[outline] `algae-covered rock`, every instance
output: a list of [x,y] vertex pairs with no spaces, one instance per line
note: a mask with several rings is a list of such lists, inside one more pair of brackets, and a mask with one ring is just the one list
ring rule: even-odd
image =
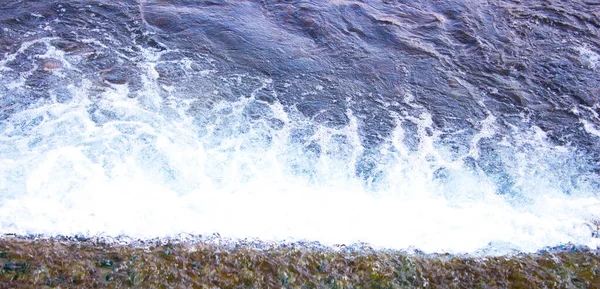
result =
[[274,244],[255,242],[219,240],[199,237],[193,241],[155,241],[121,243],[86,239],[18,237],[6,236],[0,239],[0,288],[41,288],[45,287],[78,288],[336,288],[583,288],[600,288],[600,260],[599,251],[567,245],[533,254],[519,254],[503,256],[475,256],[429,255],[391,250],[376,250],[367,246],[327,247],[310,243]]

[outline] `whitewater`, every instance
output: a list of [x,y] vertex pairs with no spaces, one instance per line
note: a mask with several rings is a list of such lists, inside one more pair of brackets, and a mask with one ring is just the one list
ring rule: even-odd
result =
[[[553,25],[532,18],[506,1],[429,1],[425,4],[336,1],[284,4],[268,1],[201,1],[195,4],[182,1],[82,1],[27,4],[18,0],[0,4],[2,25],[0,60],[0,234],[56,236],[119,237],[146,239],[174,237],[184,234],[282,242],[315,241],[328,245],[367,243],[378,248],[413,249],[438,253],[490,253],[529,252],[569,243],[597,249],[600,206],[598,88],[598,16],[591,7],[556,12]],[[578,24],[560,26],[561,16],[581,13]],[[527,1],[530,11],[547,11],[536,1]],[[541,27],[525,29],[518,21]],[[549,88],[548,77],[557,88]]]

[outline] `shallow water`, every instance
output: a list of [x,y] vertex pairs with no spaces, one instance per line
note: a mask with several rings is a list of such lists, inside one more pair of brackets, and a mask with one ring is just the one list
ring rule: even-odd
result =
[[600,218],[599,161],[600,113],[600,5],[581,1],[429,1],[418,3],[399,1],[206,1],[4,1],[0,6],[0,225],[1,233],[94,236],[166,237],[184,233],[270,240],[310,240],[330,244],[367,242],[375,246],[399,249],[416,248],[427,252],[532,251],[569,242],[597,248],[597,222]]

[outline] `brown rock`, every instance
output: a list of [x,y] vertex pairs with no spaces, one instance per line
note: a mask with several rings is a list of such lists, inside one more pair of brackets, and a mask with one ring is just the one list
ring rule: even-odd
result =
[[43,68],[47,70],[53,70],[57,69],[62,68],[62,62],[56,59],[48,59],[43,62]]

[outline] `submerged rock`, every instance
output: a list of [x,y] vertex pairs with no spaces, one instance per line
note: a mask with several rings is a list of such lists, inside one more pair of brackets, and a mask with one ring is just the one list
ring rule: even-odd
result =
[[47,59],[43,61],[43,68],[47,70],[53,70],[62,68],[63,65],[62,62],[56,59]]

